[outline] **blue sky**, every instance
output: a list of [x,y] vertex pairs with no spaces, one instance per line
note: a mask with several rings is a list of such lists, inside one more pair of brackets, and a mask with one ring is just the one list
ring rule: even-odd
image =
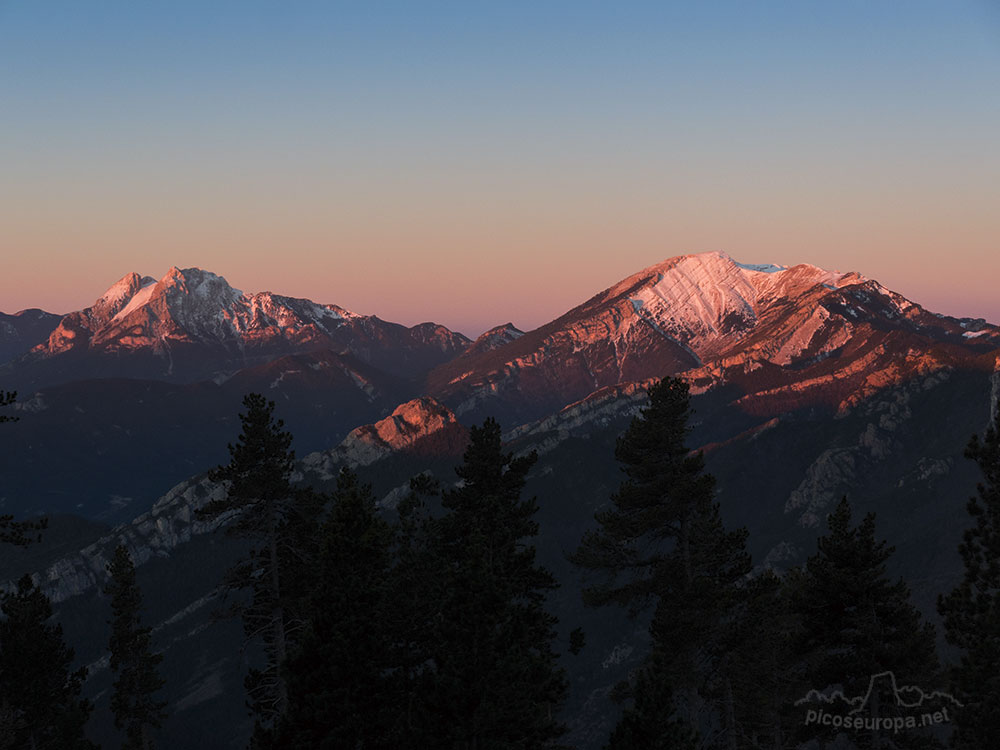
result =
[[1000,152],[1000,6],[995,2],[600,3],[66,2],[0,0],[0,157],[5,165],[0,184],[0,249],[8,270],[0,281],[0,311],[32,306],[62,311],[84,306],[128,270],[159,276],[171,265],[205,267],[249,291],[271,288],[410,323],[431,318],[469,333],[512,318],[521,327],[535,327],[632,272],[676,254],[721,249],[746,262],[809,263],[865,273],[935,310],[1000,320],[1000,301],[987,280],[998,275]]

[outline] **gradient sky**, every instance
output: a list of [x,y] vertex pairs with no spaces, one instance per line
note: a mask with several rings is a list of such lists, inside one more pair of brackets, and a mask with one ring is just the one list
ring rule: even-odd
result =
[[0,311],[40,307],[59,313],[84,307],[129,270],[160,277],[171,265],[212,269],[246,292],[270,289],[409,324],[431,319],[471,335],[508,320],[525,329],[538,326],[627,275],[677,254],[722,249],[741,262],[807,263],[866,274],[936,311],[1000,321],[1000,6],[997,0],[765,2],[400,2],[0,0]]

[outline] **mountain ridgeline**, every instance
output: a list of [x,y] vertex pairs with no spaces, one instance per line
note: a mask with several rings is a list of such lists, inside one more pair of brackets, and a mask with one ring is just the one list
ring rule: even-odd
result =
[[[805,573],[822,535],[843,546],[878,543],[838,505],[845,495],[858,520],[877,513],[878,531],[896,549],[873,575],[910,581],[892,617],[941,624],[935,603],[962,580],[963,561],[957,551],[979,470],[963,456],[970,435],[984,432],[1000,389],[1000,329],[981,320],[942,317],[856,273],[738,263],[721,252],[671,258],[623,280],[533,332],[502,324],[473,341],[434,323],[405,327],[324,304],[267,293],[246,295],[207,271],[173,268],[160,280],[129,273],[86,309],[60,317],[34,310],[0,317],[0,385],[20,395],[6,410],[21,419],[1,429],[2,512],[28,519],[47,514],[51,524],[40,545],[0,550],[0,570],[10,592],[25,571],[52,603],[81,665],[90,665],[83,693],[95,702],[90,733],[106,746],[118,740],[106,717],[111,684],[104,631],[108,566],[122,544],[134,560],[165,682],[162,736],[178,747],[244,747],[255,727],[243,708],[245,667],[270,653],[267,643],[233,651],[243,628],[211,616],[222,604],[221,576],[245,556],[248,542],[219,532],[232,521],[203,512],[223,500],[226,484],[207,471],[227,462],[226,446],[240,432],[241,399],[253,391],[272,401],[296,443],[288,480],[296,492],[336,493],[347,469],[390,525],[412,513],[411,477],[439,490],[426,497],[428,518],[439,518],[463,486],[455,472],[484,419],[493,418],[504,448],[523,471],[523,498],[536,497],[536,561],[559,587],[542,586],[552,620],[547,638],[568,678],[563,690],[554,671],[548,694],[557,723],[540,725],[539,734],[582,749],[642,742],[652,706],[668,701],[676,710],[657,731],[681,746],[715,746],[739,730],[757,742],[778,723],[788,729],[790,696],[776,692],[785,652],[837,669],[801,643],[766,640],[760,654],[729,647],[734,638],[771,636],[760,622],[793,617],[799,597],[816,596]],[[623,480],[615,446],[648,406],[653,384],[672,376],[691,394],[685,445],[701,451],[715,485],[697,511],[732,531],[742,528],[757,587],[736,606],[750,618],[694,627],[712,641],[691,641],[686,663],[663,652],[664,625],[655,597],[684,602],[684,589],[650,590],[652,609],[588,608],[581,598],[583,568],[569,560],[583,538],[599,531]],[[949,684],[926,659],[919,670],[894,675],[929,692]],[[769,653],[774,684],[754,687],[736,678]],[[631,675],[625,723],[611,693]],[[711,677],[687,667],[710,653],[716,670]],[[574,657],[567,650],[576,627],[586,633],[586,646]],[[891,665],[867,674],[844,674],[852,690]],[[667,674],[673,691],[643,694]],[[703,611],[726,611],[730,591]],[[397,696],[413,686],[380,686]],[[358,554],[389,555],[391,546]]]

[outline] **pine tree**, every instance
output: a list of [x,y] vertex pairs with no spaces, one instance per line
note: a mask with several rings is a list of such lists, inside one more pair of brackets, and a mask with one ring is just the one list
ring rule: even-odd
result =
[[390,598],[389,583],[391,528],[378,514],[370,485],[361,485],[353,472],[344,468],[339,475],[330,510],[321,529],[316,584],[309,599],[307,628],[288,664],[289,710],[278,737],[278,746],[292,748],[338,747],[362,749],[401,747],[392,733],[399,712],[393,687],[393,648],[386,627],[389,610],[396,605]]
[[[873,676],[892,671],[899,685],[933,686],[938,677],[939,668],[935,650],[934,626],[923,622],[920,614],[910,601],[909,589],[902,579],[892,583],[885,567],[895,548],[875,538],[875,515],[870,512],[856,528],[851,526],[851,507],[844,497],[828,519],[829,534],[819,539],[817,553],[806,562],[795,606],[801,618],[802,632],[798,652],[805,660],[810,687],[820,690],[837,684],[846,696],[865,695]],[[929,743],[925,736],[899,734],[887,735],[876,732],[851,738],[862,747],[924,747]],[[896,709],[875,692],[867,705],[870,715],[879,716]]]
[[242,400],[247,412],[240,415],[242,429],[236,444],[229,444],[230,462],[209,473],[210,480],[226,483],[227,497],[206,504],[197,514],[203,518],[231,517],[226,533],[249,540],[251,547],[249,555],[230,570],[224,585],[227,589],[249,591],[249,603],[237,608],[242,615],[245,634],[249,640],[262,643],[265,655],[264,668],[250,670],[245,682],[251,710],[257,720],[253,742],[254,746],[266,746],[275,723],[287,711],[288,695],[284,669],[296,630],[302,625],[298,611],[300,587],[296,581],[296,573],[306,561],[301,559],[310,546],[303,539],[303,533],[311,533],[316,506],[314,493],[292,489],[290,480],[295,457],[290,448],[292,437],[273,415],[275,404],[252,392]]
[[159,727],[165,715],[163,710],[167,703],[155,700],[154,694],[165,684],[156,671],[163,655],[151,653],[151,628],[141,626],[142,595],[136,581],[135,566],[126,548],[119,544],[108,568],[110,579],[103,592],[110,597],[113,616],[111,621],[112,631],[109,642],[111,670],[117,675],[111,698],[111,706],[117,728],[126,730],[126,740],[122,747],[129,750],[151,750],[154,746],[151,736],[152,730]]
[[[24,546],[41,540],[41,531],[47,528],[47,519],[41,519],[37,521],[15,521],[13,515],[5,514],[0,516],[0,543],[5,543]],[[12,405],[16,400],[16,392],[10,392],[0,391],[0,408]],[[0,414],[0,423],[13,422],[18,421],[19,417],[4,414]]]
[[450,585],[443,572],[449,567],[438,555],[442,546],[439,542],[439,519],[432,514],[428,504],[433,498],[440,499],[440,483],[426,475],[419,475],[410,480],[410,493],[397,507],[399,518],[394,530],[393,562],[389,575],[390,599],[396,604],[385,612],[385,631],[393,645],[396,668],[394,686],[400,708],[397,724],[398,736],[405,739],[404,746],[417,747],[431,745],[439,735],[432,711],[426,709],[434,690],[434,656],[439,646],[435,646],[443,603],[450,594]]
[[633,705],[627,707],[609,739],[605,750],[694,750],[697,746],[697,736],[683,719],[676,716],[674,707],[676,703],[670,684],[662,677],[666,671],[665,665],[657,663],[659,656],[653,654],[645,666],[639,669],[631,687],[634,698]]
[[0,708],[14,724],[6,728],[14,737],[13,747],[41,750],[87,750],[96,747],[84,737],[84,728],[92,708],[89,702],[79,696],[86,676],[86,668],[70,672],[74,654],[64,643],[61,626],[50,623],[52,609],[49,600],[34,584],[30,576],[26,575],[18,581],[16,592],[4,593],[0,608],[5,618],[0,624]]
[[[0,408],[15,404],[17,394],[14,392],[0,391]],[[11,422],[17,421],[19,417],[15,416],[0,414],[0,423]]]
[[716,661],[720,669],[715,697],[720,710],[729,713],[722,716],[721,731],[709,744],[732,748],[767,748],[777,750],[786,747],[799,719],[787,715],[800,693],[802,665],[794,656],[791,649],[799,633],[799,619],[791,608],[791,575],[780,577],[770,570],[765,570],[744,581],[730,598],[729,609],[718,630],[716,651],[721,655]]
[[[662,694],[668,685],[689,734],[701,733],[708,744],[719,729],[731,740],[735,734],[733,695],[731,681],[732,665],[727,664],[726,639],[732,625],[730,613],[741,595],[740,587],[751,566],[745,548],[746,530],[726,531],[722,524],[718,504],[714,502],[714,477],[703,472],[704,461],[701,453],[691,453],[685,444],[690,413],[688,385],[677,379],[667,378],[649,388],[649,404],[618,441],[615,454],[627,476],[611,499],[611,507],[594,515],[601,528],[586,533],[572,560],[599,578],[583,592],[585,603],[592,606],[615,604],[627,607],[633,615],[652,607],[652,653],[646,668],[651,676],[634,687],[635,707],[625,718],[634,723],[643,718],[642,706],[656,704],[636,692],[653,685]],[[654,726],[661,720],[658,714],[648,715]]]
[[442,492],[443,515],[434,525],[430,559],[434,561],[437,588],[427,647],[431,669],[420,707],[409,715],[429,720],[418,738],[411,737],[411,746],[474,750],[490,748],[549,748],[566,730],[557,718],[568,684],[552,647],[557,619],[544,610],[546,595],[557,586],[551,574],[535,562],[535,549],[527,540],[537,535],[536,501],[520,499],[528,471],[537,459],[534,454],[515,458],[502,450],[500,426],[491,418],[480,427],[473,427],[462,465],[456,469],[462,485]]
[[973,436],[966,450],[966,457],[977,462],[984,480],[977,485],[977,495],[968,500],[967,509],[975,524],[965,532],[959,550],[965,569],[963,580],[955,589],[939,599],[938,608],[943,618],[947,640],[960,650],[960,662],[953,670],[952,679],[954,696],[963,703],[963,708],[957,712],[952,746],[964,750],[1000,746],[1000,403],[998,403],[995,420],[983,437]]

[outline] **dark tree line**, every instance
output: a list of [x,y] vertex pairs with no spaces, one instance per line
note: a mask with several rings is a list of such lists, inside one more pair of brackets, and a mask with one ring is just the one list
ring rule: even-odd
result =
[[[75,652],[65,644],[61,625],[54,623],[51,603],[29,574],[19,579],[15,590],[0,595],[0,729],[0,750],[85,750],[97,747],[86,738],[84,730],[94,705],[81,696],[87,668],[71,670]],[[125,750],[153,750],[152,731],[161,725],[165,703],[156,700],[155,694],[163,685],[156,668],[162,657],[152,652],[150,629],[141,626],[142,597],[135,579],[135,567],[125,547],[119,546],[107,568],[109,580],[103,592],[111,598],[110,668],[117,676],[110,701],[117,728],[125,730]],[[0,516],[0,542],[23,546],[40,540],[41,531],[47,527],[46,521],[14,521],[12,516]],[[0,391],[0,407],[12,405],[17,394]],[[17,417],[0,414],[0,423],[17,421]]]
[[108,567],[109,581],[103,592],[110,598],[112,632],[109,640],[110,668],[116,676],[110,701],[116,727],[125,732],[124,750],[150,750],[154,747],[153,734],[165,717],[165,702],[157,699],[157,692],[165,685],[157,670],[163,655],[152,652],[151,628],[141,625],[142,595],[137,583],[134,563],[125,546],[119,544]]
[[553,645],[556,619],[545,611],[546,595],[557,586],[552,576],[535,562],[536,502],[520,498],[534,455],[515,457],[502,450],[499,425],[491,419],[472,429],[456,487],[444,489],[416,479],[394,525],[382,519],[370,487],[360,483],[352,471],[343,469],[330,496],[291,487],[291,437],[273,414],[274,404],[254,393],[245,398],[241,435],[230,448],[231,462],[210,475],[227,486],[227,496],[204,507],[203,516],[231,515],[228,531],[250,540],[250,554],[231,571],[224,585],[244,592],[239,610],[247,637],[264,645],[263,664],[251,669],[245,685],[255,725],[252,747],[451,748],[458,750],[555,747],[565,728],[558,718],[568,685]]
[[[247,681],[258,747],[449,748],[555,748],[565,729],[558,718],[568,685],[553,645],[556,620],[543,607],[556,582],[534,562],[535,502],[520,498],[534,455],[515,457],[502,451],[499,426],[492,419],[473,429],[455,487],[445,489],[418,476],[395,524],[385,521],[369,488],[345,468],[330,497],[291,488],[291,438],[273,416],[273,403],[250,395],[239,442],[214,476],[230,482],[229,498],[207,511],[216,514],[270,506],[268,513],[230,526],[256,543],[250,557],[232,572],[228,584],[249,592],[244,622],[265,644],[266,661]],[[967,701],[951,741],[958,747],[988,747],[997,740],[994,706],[1000,649],[1000,425],[968,448],[987,478],[969,508],[976,522],[961,549],[969,570],[964,583],[941,602],[948,639],[968,652],[948,682],[935,653],[935,633],[911,603],[908,586],[886,572],[893,548],[878,537],[873,513],[855,522],[846,498],[835,508],[811,558],[781,575],[752,568],[744,529],[726,530],[702,456],[686,446],[690,405],[686,384],[669,377],[650,389],[648,406],[620,438],[615,452],[626,477],[571,559],[594,576],[583,597],[592,606],[618,605],[650,618],[651,649],[641,667],[616,691],[623,703],[621,718],[608,740],[607,748],[793,748],[809,742],[813,747],[906,748],[939,747],[940,737],[919,729],[888,732],[873,728],[850,732],[804,720],[809,692],[866,698],[858,716],[874,720],[895,715],[898,686],[949,687]],[[892,678],[892,692],[877,680]]]
[[[63,641],[61,625],[51,623],[52,611],[51,604],[29,575],[24,575],[17,583],[15,590],[6,592],[0,598],[0,702],[0,748],[93,748],[82,732],[91,711],[91,704],[79,696],[87,670],[69,671],[75,654]],[[24,546],[39,539],[39,534],[46,526],[45,521],[15,521],[12,515],[2,515],[0,519],[0,542]],[[17,397],[15,392],[0,392],[0,408],[12,405]],[[0,413],[0,423],[17,422],[17,417]]]
[[[649,389],[649,405],[618,441],[616,455],[626,476],[607,510],[597,513],[598,528],[586,535],[572,559],[595,577],[583,596],[593,606],[616,604],[650,615],[651,653],[620,692],[625,698],[624,712],[608,743],[608,748],[794,748],[805,742],[843,742],[842,733],[823,726],[805,727],[800,699],[810,691],[840,690],[846,696],[865,696],[873,676],[892,672],[899,684],[938,687],[939,674],[932,627],[922,622],[903,580],[891,581],[885,567],[893,549],[877,539],[873,514],[852,526],[850,507],[845,498],[828,518],[828,533],[818,540],[817,551],[803,566],[780,577],[770,572],[753,573],[746,547],[746,531],[725,529],[701,455],[686,446],[690,410],[687,384],[669,377]],[[935,745],[928,734],[874,731],[845,737],[857,747],[922,747]],[[873,695],[863,714],[882,717],[893,708]]]
[[[249,540],[250,552],[226,577],[248,640],[262,645],[262,661],[246,677],[247,704],[255,721],[252,748],[557,748],[566,728],[560,719],[568,682],[555,647],[555,618],[544,607],[556,580],[535,561],[536,500],[521,498],[535,455],[515,456],[503,450],[500,427],[493,419],[473,429],[453,487],[417,476],[393,523],[380,510],[370,487],[345,468],[329,495],[293,485],[291,438],[264,397],[250,393],[230,462],[209,474],[228,491],[201,511],[203,518],[225,517],[227,532]],[[726,530],[702,456],[687,447],[690,400],[685,383],[668,378],[650,388],[648,405],[619,439],[615,453],[626,477],[571,558],[593,576],[583,598],[591,607],[618,606],[648,618],[651,648],[639,668],[615,691],[623,708],[605,747],[667,750],[822,747],[941,748],[943,736],[910,727],[888,731],[876,719],[898,716],[899,686],[948,687],[956,699],[950,745],[960,749],[1000,745],[1000,430],[1000,419],[966,450],[985,476],[968,508],[973,521],[960,548],[967,572],[960,586],[939,601],[947,639],[960,650],[960,663],[944,671],[937,661],[934,631],[913,607],[906,584],[887,575],[893,548],[878,537],[873,513],[856,522],[846,498],[831,512],[813,555],[801,566],[781,574],[752,567],[744,529]],[[89,748],[83,730],[93,706],[80,696],[85,670],[70,671],[73,658],[43,594],[27,575],[0,602],[0,748]],[[166,712],[151,630],[141,624],[142,598],[128,551],[120,546],[108,567],[111,628],[112,710],[126,748],[149,750]],[[853,732],[804,718],[817,695],[865,698],[850,707],[861,722]],[[0,518],[2,541],[26,544],[40,527]],[[575,632],[571,653],[583,642]]]
[[957,716],[953,747],[963,750],[1000,746],[1000,403],[998,401],[993,422],[982,439],[975,435],[966,449],[966,456],[978,464],[983,478],[977,489],[977,495],[968,501],[967,509],[973,524],[965,533],[959,549],[965,568],[963,580],[953,591],[939,599],[938,609],[943,618],[947,640],[960,651],[960,661],[951,671],[952,688],[963,705]]
[[[0,622],[0,749],[85,750],[96,747],[85,736],[84,729],[93,709],[92,702],[81,697],[86,668],[70,671],[75,652],[65,644],[61,626],[52,622],[53,612],[50,602],[28,574],[18,581],[16,590],[3,594],[0,605],[3,618]],[[141,627],[141,595],[135,581],[134,565],[125,548],[119,545],[108,569],[110,578],[105,591],[111,598],[110,668],[118,677],[113,686],[111,708],[117,727],[125,731],[125,750],[153,750],[152,731],[161,725],[165,703],[156,700],[155,694],[163,685],[156,668],[162,657],[151,652],[150,629]]]
[[[47,520],[43,518],[35,521],[16,521],[13,515],[7,514],[0,514],[0,544],[6,543],[24,547],[34,541],[40,541],[41,533],[47,526]],[[0,409],[14,404],[17,396],[16,392],[0,391]],[[19,417],[0,413],[0,424],[18,421]]]

